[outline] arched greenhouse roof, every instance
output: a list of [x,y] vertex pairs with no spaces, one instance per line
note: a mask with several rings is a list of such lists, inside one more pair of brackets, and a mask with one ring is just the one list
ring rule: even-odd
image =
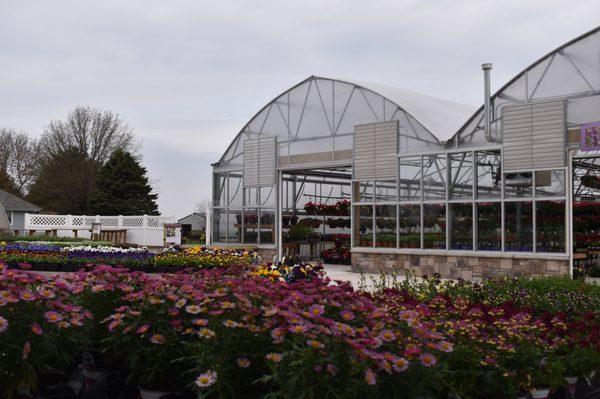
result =
[[[598,72],[600,68],[600,26],[589,31],[569,41],[538,59],[506,83],[492,95],[491,99],[493,111],[491,120],[500,122],[492,125],[493,136],[496,141],[501,141],[501,109],[503,105],[547,100],[582,95],[594,94],[600,91],[600,76]],[[464,121],[452,139],[461,142],[468,141],[472,144],[483,144],[484,112],[482,104],[473,115]]]
[[405,89],[374,83],[355,80],[346,80],[344,81],[367,89],[384,97],[393,102],[406,111],[418,121],[440,141],[446,141],[452,137],[458,128],[462,126],[466,119],[472,115],[476,108],[471,106]]
[[309,152],[308,144],[298,144],[302,142],[310,142],[312,150],[333,151],[348,150],[352,148],[352,138],[354,126],[358,124],[399,120],[402,131],[401,147],[408,151],[417,147],[430,149],[437,148],[451,137],[456,131],[475,111],[474,107],[412,91],[369,82],[316,76],[311,76],[284,92],[268,103],[246,124],[234,139],[216,166],[223,166],[229,163],[240,164],[243,151],[243,141],[248,138],[267,137],[278,137],[280,154],[287,154]]

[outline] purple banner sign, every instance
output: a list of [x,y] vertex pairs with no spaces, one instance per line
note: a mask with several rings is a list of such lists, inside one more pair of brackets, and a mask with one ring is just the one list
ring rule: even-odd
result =
[[600,150],[600,122],[595,122],[587,124],[581,126],[581,150],[586,151],[591,151]]

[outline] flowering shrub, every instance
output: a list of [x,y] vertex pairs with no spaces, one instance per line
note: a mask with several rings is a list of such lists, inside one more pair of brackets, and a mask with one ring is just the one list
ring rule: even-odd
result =
[[[20,388],[35,389],[35,379],[55,381],[75,355],[91,345],[101,350],[113,366],[126,370],[134,386],[163,390],[195,389],[201,397],[357,398],[408,397],[446,398],[450,393],[461,397],[510,398],[538,386],[560,387],[567,376],[583,376],[600,369],[600,313],[595,305],[572,305],[565,299],[555,300],[540,287],[543,283],[531,280],[486,283],[478,285],[463,282],[443,283],[431,279],[422,284],[396,286],[371,293],[354,291],[348,283],[331,284],[327,278],[301,278],[289,283],[275,274],[266,278],[259,272],[241,266],[200,269],[193,273],[150,275],[105,267],[47,278],[31,273],[0,268],[0,359],[4,367],[0,368],[0,393],[12,398]],[[516,288],[530,296],[528,303],[502,298]],[[579,287],[579,291],[594,301],[600,296],[593,288]],[[551,280],[545,287],[568,287],[566,282]],[[496,295],[485,284],[496,284],[500,293]],[[571,310],[565,313],[552,307]]]
[[43,276],[9,269],[0,263],[0,365],[0,392],[15,398],[21,389],[34,389],[38,382],[38,376],[52,377],[64,375],[72,370],[73,362],[86,340],[82,326],[92,317],[90,313],[74,303],[75,295],[81,290],[81,286],[73,285],[60,278],[47,280]]

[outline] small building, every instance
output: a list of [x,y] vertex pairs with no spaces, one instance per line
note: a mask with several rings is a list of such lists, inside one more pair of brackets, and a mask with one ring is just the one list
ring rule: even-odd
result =
[[194,212],[178,220],[178,223],[181,224],[181,232],[182,236],[187,237],[190,231],[205,231],[206,225],[206,215],[200,213]]
[[16,235],[23,234],[25,225],[25,213],[39,213],[42,209],[40,207],[29,202],[15,195],[0,189],[0,203],[5,211],[10,224],[10,228]]

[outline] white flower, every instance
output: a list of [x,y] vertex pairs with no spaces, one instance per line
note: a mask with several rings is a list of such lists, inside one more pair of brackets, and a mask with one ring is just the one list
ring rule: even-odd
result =
[[210,386],[214,384],[217,380],[217,374],[216,372],[212,370],[208,370],[207,372],[201,374],[196,378],[195,383],[198,387],[203,388],[209,387]]

